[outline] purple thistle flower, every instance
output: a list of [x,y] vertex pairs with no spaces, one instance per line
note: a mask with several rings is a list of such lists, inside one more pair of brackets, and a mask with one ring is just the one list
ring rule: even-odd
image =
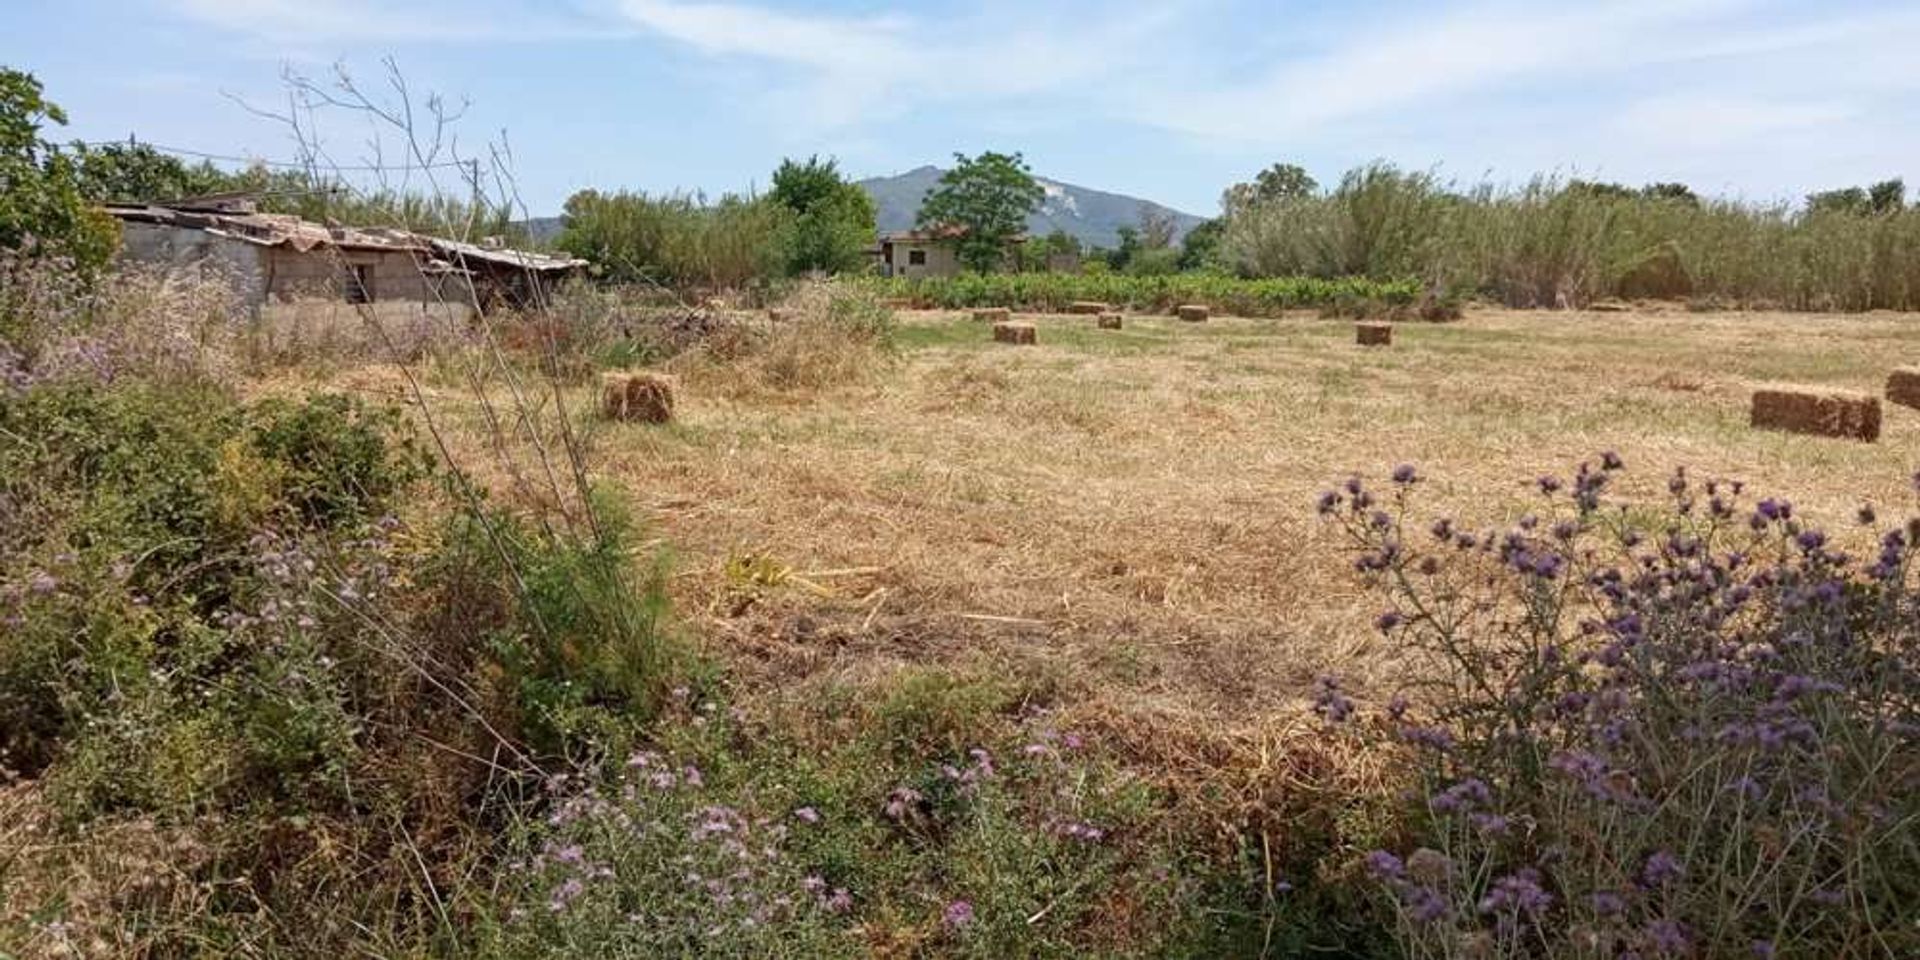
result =
[[943,912],[943,923],[950,928],[962,928],[970,924],[974,919],[974,909],[970,902],[963,900],[957,900],[948,904]]
[[1405,865],[1399,857],[1385,850],[1375,850],[1368,853],[1364,860],[1367,870],[1379,879],[1399,879],[1404,875]]
[[1419,479],[1415,467],[1410,464],[1401,464],[1394,469],[1391,476],[1394,483],[1405,485],[1414,483]]
[[1383,613],[1376,619],[1375,626],[1382,633],[1390,632],[1405,622],[1404,616],[1398,612],[1389,610]]
[[1683,954],[1689,949],[1691,941],[1690,933],[1685,925],[1678,921],[1666,918],[1662,918],[1650,922],[1646,929],[1647,936],[1654,950],[1660,955],[1675,956]]
[[1641,880],[1648,887],[1660,887],[1684,875],[1684,867],[1670,851],[1660,850],[1649,856],[1642,867]]
[[1550,907],[1554,898],[1539,885],[1540,874],[1532,868],[1525,868],[1497,879],[1479,905],[1481,913],[1495,914],[1538,913]]
[[1536,481],[1539,488],[1543,494],[1551,495],[1561,489],[1562,485],[1562,481],[1558,478],[1550,475],[1542,475]]
[[1616,471],[1624,469],[1624,462],[1616,452],[1609,450],[1600,453],[1601,469],[1608,471]]
[[1478,778],[1468,778],[1445,789],[1432,798],[1431,804],[1433,809],[1445,812],[1462,811],[1471,809],[1476,806],[1483,806],[1491,802],[1491,794],[1486,784]]
[[1321,715],[1330,722],[1339,723],[1348,719],[1354,714],[1354,704],[1341,692],[1339,681],[1334,676],[1323,674],[1316,680],[1314,698],[1314,712]]
[[1329,515],[1335,511],[1340,502],[1340,495],[1334,491],[1329,490],[1322,493],[1316,503],[1316,511],[1322,515]]
[[1752,955],[1763,960],[1770,960],[1778,954],[1775,944],[1771,940],[1760,939],[1752,942],[1749,949]]
[[1604,916],[1610,916],[1619,914],[1625,911],[1627,905],[1624,897],[1619,893],[1609,890],[1601,890],[1591,894],[1589,901],[1594,913]]
[[1431,887],[1423,885],[1409,885],[1400,892],[1400,898],[1414,921],[1424,924],[1432,924],[1445,918],[1450,912],[1449,904],[1441,894]]

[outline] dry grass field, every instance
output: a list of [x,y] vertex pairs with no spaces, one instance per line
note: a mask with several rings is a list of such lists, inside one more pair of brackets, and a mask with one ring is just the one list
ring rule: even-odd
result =
[[1890,405],[1883,440],[1870,444],[1753,431],[1746,425],[1749,390],[1764,382],[1824,384],[1877,393],[1888,369],[1920,355],[1920,327],[1898,315],[1693,314],[1677,310],[1628,314],[1475,311],[1459,324],[1401,324],[1391,348],[1356,347],[1351,323],[1304,316],[1279,320],[1130,318],[1124,331],[1097,330],[1091,317],[1037,317],[1039,346],[1000,345],[964,314],[902,313],[898,357],[884,372],[823,390],[768,391],[711,368],[688,373],[673,426],[596,425],[593,468],[630,499],[647,532],[671,550],[675,604],[689,628],[751,681],[804,698],[811,678],[842,682],[912,664],[1044,677],[1070,704],[1164,721],[1203,720],[1213,729],[1260,728],[1296,711],[1311,679],[1330,670],[1361,684],[1393,678],[1398,661],[1370,625],[1378,608],[1310,507],[1316,492],[1355,472],[1376,477],[1407,461],[1428,475],[1427,504],[1474,523],[1509,522],[1535,505],[1532,479],[1612,448],[1627,460],[1626,492],[1656,501],[1672,469],[1745,480],[1756,490],[1786,497],[1845,540],[1859,504],[1904,505],[1920,442],[1920,413]]

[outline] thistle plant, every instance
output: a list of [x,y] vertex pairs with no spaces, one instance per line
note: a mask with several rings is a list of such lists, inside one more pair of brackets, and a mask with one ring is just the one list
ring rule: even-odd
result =
[[1419,526],[1412,517],[1422,476],[1402,466],[1383,490],[1355,479],[1321,497],[1318,511],[1352,543],[1356,568],[1390,599],[1376,626],[1422,662],[1424,681],[1365,718],[1331,678],[1319,690],[1319,712],[1363,738],[1391,738],[1417,772],[1407,849],[1373,851],[1365,866],[1391,898],[1409,954],[1434,957],[1911,956],[1920,946],[1912,905],[1920,901],[1920,740],[1920,605],[1911,575],[1920,519],[1883,532],[1872,556],[1851,557],[1779,498],[1748,503],[1742,484],[1673,474],[1664,512],[1632,507],[1611,493],[1624,464],[1610,452],[1564,476],[1539,477],[1540,508],[1506,529],[1473,531],[1444,518]]

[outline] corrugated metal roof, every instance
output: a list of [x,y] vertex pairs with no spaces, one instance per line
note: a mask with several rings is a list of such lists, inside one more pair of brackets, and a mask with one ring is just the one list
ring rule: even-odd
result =
[[345,250],[366,250],[409,253],[452,260],[459,265],[499,265],[540,272],[570,270],[587,266],[589,261],[526,251],[489,247],[391,228],[361,228],[318,224],[293,215],[192,208],[146,204],[107,204],[105,211],[119,220],[201,230],[210,234],[263,246],[284,246],[304,253],[324,246]]

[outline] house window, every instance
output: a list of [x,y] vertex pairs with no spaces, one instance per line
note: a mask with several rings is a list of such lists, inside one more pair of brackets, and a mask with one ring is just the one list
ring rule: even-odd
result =
[[356,304],[374,302],[374,291],[372,279],[372,264],[346,264],[343,276],[343,295],[346,302]]
[[908,264],[911,266],[925,266],[927,261],[926,252],[924,249],[914,249],[909,251],[908,256]]

